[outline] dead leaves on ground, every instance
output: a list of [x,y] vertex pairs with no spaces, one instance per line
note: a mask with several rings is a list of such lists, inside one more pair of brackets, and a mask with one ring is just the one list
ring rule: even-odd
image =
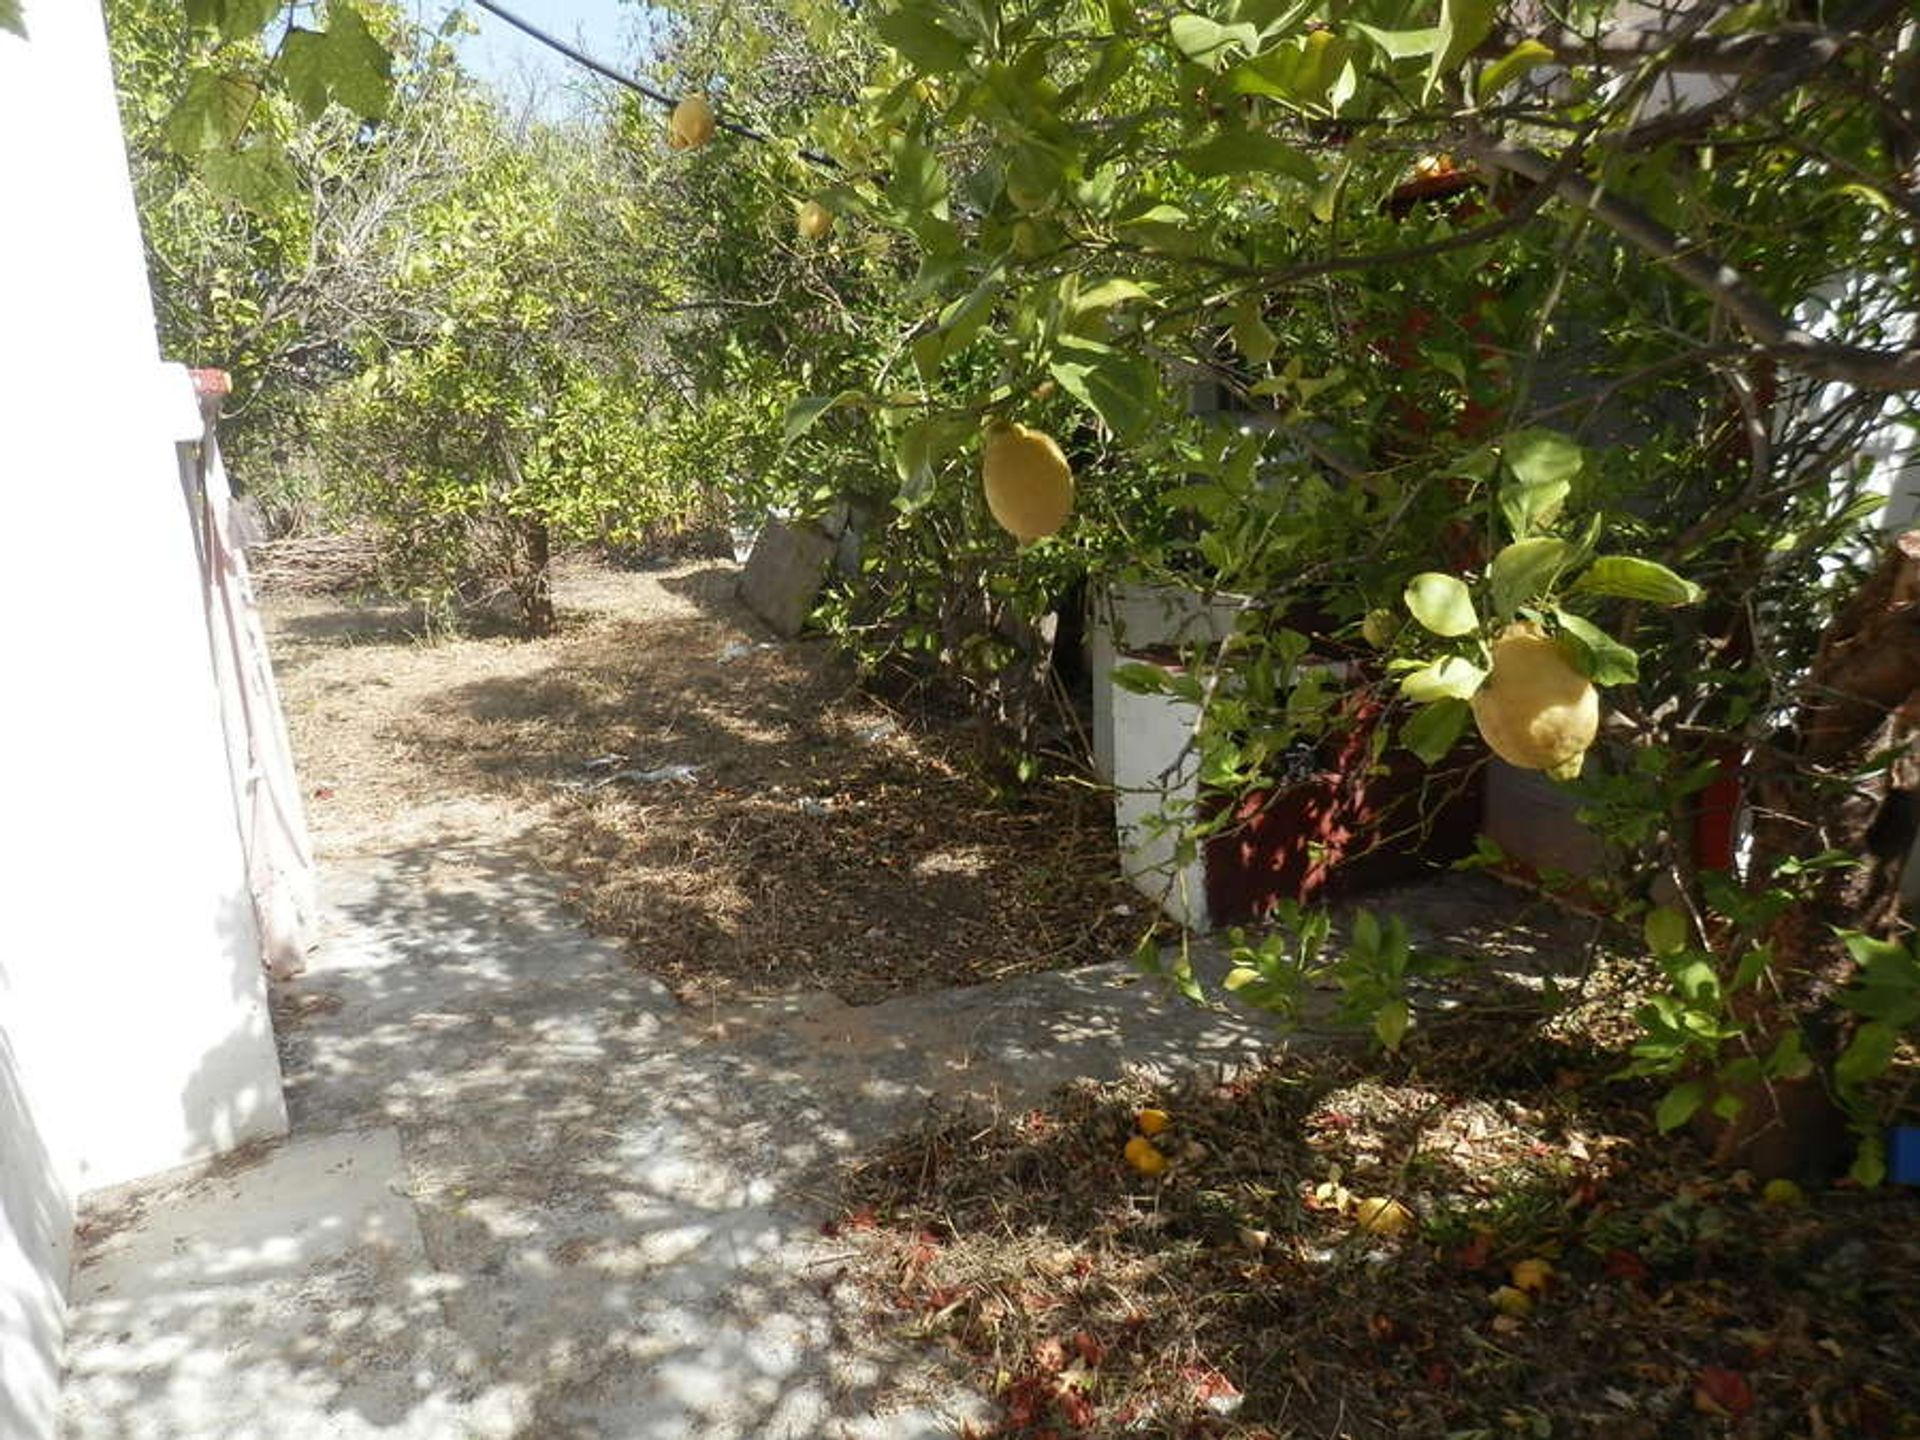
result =
[[[1705,1178],[1695,1157],[1652,1135],[1636,1094],[1555,1084],[1490,1100],[1430,1077],[1368,1078],[1329,1061],[1318,1072],[1279,1070],[1172,1096],[1134,1085],[1079,1087],[1048,1109],[929,1128],[863,1168],[851,1181],[864,1227],[849,1225],[877,1322],[937,1344],[1000,1404],[994,1440],[1052,1435],[1587,1437],[1920,1435],[1920,1231],[1910,1195],[1826,1190],[1791,1208],[1768,1203],[1745,1177]],[[1155,1141],[1180,1155],[1163,1174],[1144,1176],[1122,1154],[1143,1112],[1174,1117]],[[1403,1205],[1412,1224],[1393,1234],[1356,1222],[1359,1200]]]

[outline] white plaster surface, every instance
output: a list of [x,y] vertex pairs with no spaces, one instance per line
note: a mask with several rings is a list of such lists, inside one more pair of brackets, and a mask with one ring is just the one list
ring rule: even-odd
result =
[[1193,821],[1199,794],[1199,760],[1194,743],[1199,707],[1164,694],[1136,694],[1115,685],[1109,687],[1113,721],[1113,773],[1115,817],[1123,869],[1136,888],[1172,919],[1192,930],[1205,931],[1211,926],[1203,855],[1180,864],[1177,851],[1182,829]]
[[6,803],[0,825],[7,919],[0,988],[0,1435],[27,1440],[49,1433],[72,1196],[285,1127],[223,752],[195,561],[171,440],[182,423],[184,376],[161,369],[99,8],[93,0],[27,0],[28,39],[0,32],[0,336],[0,477],[8,490],[7,639]]

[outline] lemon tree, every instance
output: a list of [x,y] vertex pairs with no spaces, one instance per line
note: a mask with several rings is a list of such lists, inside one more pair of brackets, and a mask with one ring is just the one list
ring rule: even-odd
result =
[[[1479,743],[1577,786],[1623,861],[1590,885],[1625,918],[1645,911],[1656,876],[1714,941],[1661,953],[1675,990],[1646,1014],[1645,1069],[1680,1076],[1661,1123],[1713,1111],[1736,1131],[1768,1093],[1817,1082],[1856,1106],[1905,1019],[1847,1021],[1863,973],[1832,927],[1894,944],[1889,871],[1868,840],[1911,734],[1896,717],[1920,671],[1888,608],[1915,561],[1873,539],[1872,448],[1896,443],[1920,378],[1911,195],[1913,42],[1898,4],[1859,3],[1809,26],[1771,4],[1689,15],[1651,36],[1602,4],[1577,4],[1548,26],[1522,8],[1461,0],[1150,7],[1127,0],[909,1],[881,12],[858,40],[859,102],[813,106],[786,133],[838,163],[807,190],[836,215],[835,242],[876,262],[835,355],[791,407],[791,444],[877,445],[892,456],[901,514],[944,503],[967,535],[994,534],[977,497],[982,449],[1017,425],[1053,436],[1076,480],[1072,517],[1040,544],[1001,552],[1000,571],[1068,554],[1078,575],[1167,577],[1251,595],[1239,634],[1175,686],[1205,705],[1203,775],[1222,788],[1272,784],[1282,758],[1352,722],[1323,665],[1344,658],[1389,707],[1383,739],[1432,762]],[[1692,839],[1702,792],[1735,770],[1786,824],[1761,823],[1742,876],[1702,871]],[[1885,669],[1846,662],[1868,636],[1904,657]],[[747,164],[799,184],[793,148]],[[797,4],[782,10],[803,33],[826,12]]]

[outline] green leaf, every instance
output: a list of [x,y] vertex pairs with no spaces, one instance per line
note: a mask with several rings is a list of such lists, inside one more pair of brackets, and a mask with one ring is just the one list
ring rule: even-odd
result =
[[1148,695],[1170,693],[1174,687],[1174,677],[1165,667],[1136,661],[1118,665],[1109,673],[1112,682],[1130,693]]
[[1355,958],[1369,960],[1377,956],[1381,945],[1381,930],[1377,916],[1370,909],[1360,908],[1353,918],[1349,949]]
[[905,6],[874,21],[877,32],[920,73],[938,75],[960,70],[966,65],[971,47],[965,39],[942,26],[924,6]]
[[1265,323],[1261,298],[1253,293],[1243,296],[1236,310],[1231,332],[1233,343],[1245,359],[1256,365],[1263,365],[1274,356],[1278,345],[1277,339],[1269,326]]
[[1410,1008],[1406,999],[1397,998],[1386,1001],[1375,1014],[1373,1022],[1374,1033],[1388,1051],[1397,1051],[1409,1027],[1411,1017]]
[[359,11],[336,0],[330,0],[326,36],[326,80],[334,99],[366,120],[380,120],[388,114],[392,96],[392,56],[371,33]]
[[1517,539],[1523,539],[1551,525],[1558,516],[1572,487],[1568,480],[1557,479],[1530,484],[1517,481],[1502,485],[1498,501],[1511,534]]
[[1683,912],[1673,906],[1656,906],[1648,912],[1643,923],[1643,934],[1648,948],[1654,955],[1663,957],[1679,953],[1686,949],[1691,939],[1691,924]]
[[1708,1093],[1706,1084],[1699,1081],[1689,1081],[1671,1088],[1657,1106],[1655,1116],[1658,1129],[1663,1132],[1671,1131],[1686,1123],[1706,1101]]
[[1175,47],[1188,59],[1215,71],[1221,67],[1227,48],[1236,46],[1243,51],[1252,51],[1258,43],[1258,33],[1251,24],[1223,25],[1203,15],[1185,13],[1173,17],[1169,24],[1169,35]]
[[162,126],[170,146],[180,155],[193,156],[231,144],[243,132],[261,95],[258,86],[251,80],[238,74],[204,71],[194,75]]
[[1418,710],[1402,727],[1400,733],[1401,743],[1428,765],[1436,764],[1451,752],[1463,734],[1471,712],[1466,700],[1458,698],[1443,698]]
[[1430,632],[1444,638],[1452,638],[1475,631],[1479,624],[1467,585],[1456,577],[1435,572],[1427,572],[1415,577],[1405,590],[1404,602],[1415,619]]
[[309,120],[317,119],[331,102],[332,91],[329,79],[329,51],[326,37],[321,33],[294,26],[284,37],[275,62],[282,75],[289,96]]
[[1878,1134],[1861,1138],[1855,1159],[1849,1170],[1849,1177],[1864,1188],[1875,1188],[1884,1182],[1887,1174],[1886,1152],[1884,1140]]
[[902,497],[910,504],[919,504],[931,490],[937,465],[951,454],[961,440],[973,427],[971,422],[950,417],[936,417],[918,421],[908,426],[899,437],[894,452],[896,470],[902,482]]
[[1694,1004],[1711,1004],[1717,1002],[1721,992],[1719,978],[1712,964],[1704,960],[1695,959],[1678,965],[1670,970],[1676,988],[1687,1001]]
[[932,379],[940,364],[970,345],[992,313],[994,305],[1004,288],[996,273],[990,272],[966,295],[949,303],[939,314],[936,329],[916,342],[915,353],[916,362],[925,378]]
[[0,30],[5,30],[23,38],[28,38],[28,32],[25,26],[21,0],[0,0]]
[[1502,459],[1513,474],[1524,486],[1545,485],[1561,481],[1571,481],[1582,471],[1586,462],[1585,452],[1576,442],[1557,432],[1539,427],[1531,427],[1510,433],[1500,441]]
[[1351,27],[1363,33],[1387,59],[1394,61],[1425,57],[1435,54],[1445,42],[1439,26],[1405,30],[1389,30],[1363,23],[1356,23]]
[[[1730,991],[1744,990],[1756,984],[1766,972],[1772,961],[1771,949],[1765,945],[1757,945],[1745,953],[1739,961],[1729,985]],[[1797,1043],[1797,1032],[1788,1032],[1795,1038]]]
[[1698,585],[1685,580],[1663,565],[1636,557],[1604,556],[1595,560],[1576,582],[1574,589],[1585,592],[1670,606],[1696,603],[1704,593]]
[[1600,686],[1632,684],[1638,681],[1638,657],[1636,652],[1616,641],[1603,630],[1583,617],[1559,609],[1555,613],[1562,637],[1578,668]]
[[1442,0],[1440,24],[1441,46],[1435,53],[1427,78],[1424,96],[1431,97],[1443,77],[1457,69],[1490,33],[1498,10],[1499,0]]
[[242,148],[210,151],[202,157],[199,170],[212,191],[256,212],[269,212],[300,195],[300,180],[284,147],[276,140],[258,137]]
[[1272,136],[1253,130],[1225,130],[1182,154],[1181,162],[1190,171],[1201,178],[1259,173],[1279,174],[1310,184],[1318,183],[1320,173],[1313,161],[1297,148]]
[[1124,278],[1113,278],[1098,283],[1082,291],[1075,297],[1071,308],[1075,317],[1110,309],[1121,304],[1136,300],[1153,300],[1152,292],[1140,284]]
[[1088,341],[1069,338],[1059,344],[1049,365],[1050,372],[1062,387],[1101,417],[1118,438],[1127,439],[1141,432],[1151,417],[1159,378],[1156,366],[1144,356],[1126,355]]
[[1350,66],[1357,49],[1354,43],[1322,30],[1281,43],[1236,65],[1229,73],[1229,80],[1236,93],[1277,98],[1301,110],[1325,114],[1333,108],[1335,89]]
[[1485,69],[1478,78],[1475,90],[1477,103],[1484,108],[1502,92],[1507,86],[1526,72],[1553,59],[1553,51],[1540,41],[1530,38],[1520,42],[1504,56]]
[[790,444],[808,432],[824,413],[838,406],[862,404],[867,399],[863,392],[848,390],[832,396],[804,398],[792,404],[786,412],[783,427],[783,440]]
[[1497,619],[1508,619],[1519,609],[1550,590],[1560,575],[1579,555],[1578,549],[1570,542],[1554,538],[1539,537],[1517,541],[1503,548],[1494,558],[1489,568],[1489,581]]
[[286,0],[220,0],[216,24],[223,38],[230,40],[245,40],[259,35],[273,17],[284,8]]
[[1841,1087],[1857,1087],[1883,1074],[1891,1062],[1899,1041],[1899,1030],[1885,1021],[1871,1021],[1858,1027],[1846,1050],[1834,1064],[1834,1079]]
[[949,182],[945,171],[932,151],[908,137],[893,149],[892,172],[887,185],[887,198],[911,220],[925,218],[944,219],[948,213]]
[[1463,701],[1470,699],[1480,688],[1487,674],[1482,668],[1460,657],[1448,656],[1403,677],[1400,686],[1401,695],[1418,703],[1430,703],[1448,699]]

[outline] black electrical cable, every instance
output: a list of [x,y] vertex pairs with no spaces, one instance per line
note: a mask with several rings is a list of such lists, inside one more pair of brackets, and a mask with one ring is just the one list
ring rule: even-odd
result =
[[[509,11],[493,0],[473,0],[479,7],[578,64],[670,110],[680,103],[677,99],[599,61]],[[775,143],[774,137],[745,125],[716,117],[718,128],[747,139],[765,143]],[[802,148],[797,153],[804,159],[819,166],[837,170],[841,168],[837,161],[822,153]]]

